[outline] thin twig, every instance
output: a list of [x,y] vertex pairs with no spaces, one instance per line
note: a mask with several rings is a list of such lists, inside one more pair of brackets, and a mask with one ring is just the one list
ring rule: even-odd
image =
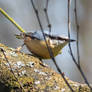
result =
[[77,48],[77,53],[78,63],[80,67],[80,61],[79,48],[79,28],[78,19],[77,12],[77,8],[76,4],[77,6],[76,0],[75,0],[74,5],[75,3],[74,15],[75,13],[75,21],[77,34],[77,44],[76,42]]
[[24,33],[26,32],[20,25],[16,23],[14,19],[7,14],[2,8],[0,8],[0,12],[13,24],[15,25],[13,26],[16,26],[19,30],[20,31]]
[[12,73],[16,80],[19,84],[22,91],[25,92],[24,88],[23,87],[14,73],[12,67],[7,58],[5,52],[1,47],[0,49],[4,56],[6,61],[9,65],[10,69],[11,74]]
[[50,54],[50,56],[55,62],[54,56],[52,52],[50,47],[48,46],[45,35],[42,25],[40,20],[38,11],[35,7],[34,2],[33,4],[33,0],[30,0],[31,2],[36,15],[40,28],[44,38],[47,48]]
[[49,35],[51,32],[51,25],[48,14],[48,6],[49,0],[46,0],[46,5],[44,9],[45,14],[48,25],[49,31]]
[[[83,73],[82,69],[79,64],[77,64],[76,60],[73,54],[70,42],[69,43],[69,47],[71,56],[73,60],[73,61],[80,72],[86,84],[87,84],[91,91],[92,92],[92,89],[86,77],[85,76],[84,71]],[[68,36],[70,40],[70,15],[69,17],[70,9],[70,0],[68,0]]]
[[66,79],[60,68],[58,66],[54,57],[52,50],[48,45],[46,39],[43,29],[42,24],[41,26],[41,22],[39,16],[38,11],[35,7],[34,2],[33,4],[33,0],[30,0],[31,2],[36,15],[39,25],[41,29],[41,31],[43,35],[47,48],[49,52],[50,56],[51,57],[53,61],[56,66],[57,69],[61,76],[64,80],[65,82],[72,92],[74,92],[74,91]]

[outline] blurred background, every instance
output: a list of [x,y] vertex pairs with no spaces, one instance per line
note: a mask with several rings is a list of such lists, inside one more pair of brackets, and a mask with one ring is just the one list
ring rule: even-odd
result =
[[[89,82],[92,83],[92,29],[92,0],[77,0],[77,1],[78,21],[80,26],[79,35],[79,39],[80,56],[81,66]],[[33,9],[31,4],[30,0],[0,0],[0,8],[4,9],[16,22],[28,32],[38,30],[40,30],[39,25],[37,20]],[[61,36],[67,36],[68,29],[67,26],[67,0],[50,0],[48,9],[48,13],[52,27],[52,33]],[[10,47],[11,47],[15,48],[19,46],[24,42],[15,38],[14,34],[18,34],[20,33],[18,29],[12,24],[0,13],[0,43],[2,43]],[[80,74],[72,60],[71,55],[70,57],[68,45],[62,50],[62,54],[58,55],[56,58],[56,60],[59,66],[66,76],[68,76],[71,80],[84,83],[84,82]],[[46,2],[46,0],[34,0],[37,9],[38,9],[40,16],[41,21],[44,29],[47,30],[48,30],[46,19],[43,9],[44,9]],[[70,13],[71,23],[71,37],[72,39],[76,39],[76,28],[74,14],[74,0],[71,0],[71,9]],[[55,70],[57,71],[56,68],[53,63],[52,60],[44,60],[45,64],[46,63]],[[72,47],[75,58],[76,56],[76,43],[72,43]],[[22,50],[23,52],[28,53],[29,53],[25,46]]]

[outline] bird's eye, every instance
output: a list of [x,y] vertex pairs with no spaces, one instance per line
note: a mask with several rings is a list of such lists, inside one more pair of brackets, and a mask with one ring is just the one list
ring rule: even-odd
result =
[[20,33],[20,35],[23,39],[24,37],[24,33]]

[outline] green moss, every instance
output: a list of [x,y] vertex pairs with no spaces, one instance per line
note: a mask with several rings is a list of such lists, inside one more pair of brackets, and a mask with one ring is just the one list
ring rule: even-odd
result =
[[[0,51],[0,92],[24,92],[24,91],[21,90],[25,90],[25,92],[59,92],[63,91],[64,88],[65,92],[71,92],[70,90],[64,81],[59,74],[58,74],[52,70],[48,67],[45,67],[41,65],[38,59],[29,55],[27,55],[23,53],[19,53],[19,52],[17,53],[18,57],[15,57],[10,54],[7,55],[8,60],[11,64],[13,70],[13,68],[14,64],[18,61],[22,61],[23,63],[27,64],[27,62],[32,61],[34,61],[35,64],[34,67],[30,67],[26,66],[21,68],[22,69],[18,69],[19,74],[20,73],[22,72],[20,71],[26,70],[26,76],[25,74],[21,74],[21,76],[18,76],[16,72],[18,72],[15,70],[14,72],[17,78],[17,81],[16,79],[12,73],[11,72],[8,66],[9,65],[4,65],[7,63],[5,59],[3,54]],[[87,85],[83,84],[82,84],[75,82],[72,81],[67,78],[66,78],[69,83],[74,90],[76,92],[91,92]],[[9,49],[9,48],[1,44],[0,45],[7,53],[9,53],[7,52],[11,53],[11,50],[13,53],[13,49]],[[34,69],[37,69],[43,71],[41,72],[46,72],[46,75],[42,75],[38,73],[40,72],[35,72]],[[40,81],[40,83],[36,84],[35,81]],[[20,86],[21,83],[21,88]],[[56,88],[57,87],[59,88]],[[8,90],[10,91],[7,91]]]
[[24,86],[30,86],[32,83],[33,85],[34,79],[30,77],[22,77],[20,78],[19,79],[19,80],[22,84]]
[[[19,87],[19,85],[16,80],[14,76],[9,70],[5,69],[4,71],[3,69],[1,80],[0,79],[1,82],[5,83],[6,86],[10,88]],[[4,81],[2,81],[2,80],[3,80]]]
[[[32,86],[34,79],[31,77],[24,76],[20,77],[17,76],[17,80],[12,73],[11,73],[7,68],[2,71],[2,76],[0,76],[1,79],[0,80],[1,83],[5,83],[3,84],[11,90],[14,89],[20,89],[20,83],[24,88],[28,88],[32,87]],[[3,81],[2,82],[2,80],[3,80]],[[11,91],[10,90],[10,92],[11,92]]]

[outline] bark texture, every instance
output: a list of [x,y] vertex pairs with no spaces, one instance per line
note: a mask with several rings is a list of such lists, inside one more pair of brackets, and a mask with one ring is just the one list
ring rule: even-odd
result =
[[[24,92],[22,91],[27,92],[71,92],[67,85],[65,83],[61,76],[53,70],[47,65],[43,63],[37,58],[30,55],[24,54],[26,53],[19,52],[15,52],[15,49],[8,47],[2,44],[0,44],[0,48],[4,49],[5,51],[6,56],[9,62],[8,64],[2,52],[0,50],[0,92]],[[90,92],[90,90],[87,86],[86,84],[82,84],[75,82],[72,81],[66,77],[67,80],[75,91],[76,92]],[[10,68],[9,64],[10,62],[10,64],[12,68]],[[13,70],[13,74],[12,72]]]

